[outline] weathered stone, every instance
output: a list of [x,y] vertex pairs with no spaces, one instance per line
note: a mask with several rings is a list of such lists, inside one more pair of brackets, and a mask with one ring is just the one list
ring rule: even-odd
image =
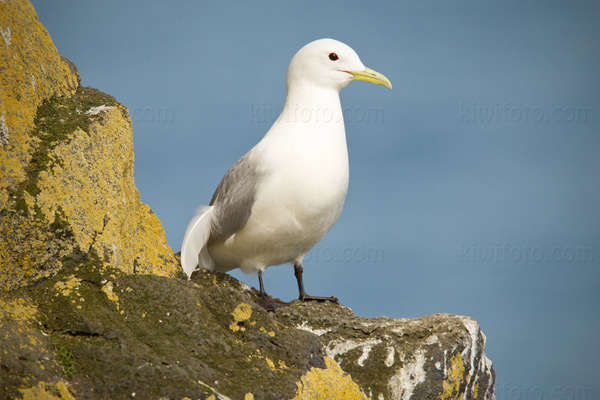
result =
[[0,68],[0,170],[1,174],[0,185],[0,210],[6,208],[9,200],[9,189],[14,188],[26,178],[26,170],[38,140],[28,135],[33,125],[38,106],[45,100],[53,96],[70,96],[79,85],[79,77],[73,64],[64,59],[55,48],[47,31],[39,21],[31,4],[26,0],[0,1],[0,4]]
[[0,330],[4,335],[0,344],[0,354],[8,354],[0,359],[0,387],[11,396],[19,395],[22,387],[36,388],[40,382],[67,382],[71,394],[79,399],[108,398],[130,398],[133,393],[144,399],[173,398],[204,398],[214,394],[217,398],[241,399],[249,392],[257,399],[306,399],[326,387],[331,394],[328,398],[365,398],[359,387],[339,366],[335,360],[323,356],[321,343],[315,334],[279,322],[275,316],[253,303],[257,292],[226,274],[212,274],[205,270],[198,272],[192,281],[147,275],[126,274],[91,261],[65,271],[34,286],[7,293],[1,299],[4,311]]
[[221,398],[241,399],[249,393],[256,399],[464,399],[493,399],[493,370],[483,351],[485,340],[475,321],[467,317],[439,314],[415,319],[363,318],[355,316],[349,308],[331,303],[301,303],[297,301],[270,313],[255,304],[257,292],[229,275],[198,271],[191,281],[148,275],[127,274],[104,266],[99,262],[90,261],[64,271],[34,286],[7,293],[1,297],[0,388],[12,398],[29,390],[39,390],[41,385],[67,385],[68,393],[78,399],[137,397],[147,399],[170,398]]
[[374,399],[453,399],[457,398],[478,399],[493,399],[494,372],[491,361],[484,355],[485,337],[476,321],[469,317],[446,314],[436,314],[415,319],[371,318],[358,317],[349,309],[343,306],[335,307],[330,304],[305,304],[296,302],[289,306],[278,310],[278,322],[311,332],[320,337],[326,355],[336,360],[344,371],[348,372],[366,393]]
[[78,88],[78,77],[74,67],[58,54],[46,31],[36,18],[33,8],[26,1],[0,2],[0,24],[6,43],[0,45],[2,98],[0,113],[0,130],[8,134],[0,146],[0,169],[2,173],[0,192],[0,290],[11,290],[52,275],[65,266],[76,264],[95,254],[107,263],[125,271],[173,276],[179,268],[167,243],[162,226],[150,208],[141,202],[133,177],[133,149],[131,123],[127,109],[110,96],[91,88]]

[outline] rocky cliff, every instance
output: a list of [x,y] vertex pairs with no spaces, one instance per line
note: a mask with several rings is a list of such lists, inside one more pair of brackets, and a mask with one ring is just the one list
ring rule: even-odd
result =
[[0,336],[0,389],[8,399],[42,393],[65,399],[118,399],[122,398],[165,399],[487,399],[493,398],[493,373],[491,363],[484,355],[485,338],[476,322],[468,317],[438,314],[415,319],[361,318],[345,307],[331,303],[293,303],[270,313],[255,304],[257,292],[226,274],[214,274],[205,270],[195,273],[191,281],[150,275],[129,274],[103,266],[91,259],[30,287],[14,291],[1,297]]
[[26,1],[0,1],[0,31],[5,42],[0,44],[0,86],[1,90],[0,111],[0,247],[0,290],[11,290],[54,274],[63,267],[77,264],[93,254],[109,264],[125,271],[173,276],[178,267],[159,220],[145,204],[141,203],[133,178],[133,149],[131,123],[127,109],[110,96],[93,89],[80,87],[76,68],[58,53],[45,29],[37,19],[32,6]]
[[328,303],[292,303],[269,313],[255,303],[257,292],[228,275],[198,271],[189,282],[181,277],[179,262],[166,242],[161,224],[149,208],[141,202],[133,178],[133,150],[131,124],[127,109],[112,97],[94,89],[80,87],[76,68],[58,53],[32,7],[26,0],[0,0],[0,96],[0,299],[0,399],[98,399],[102,398],[187,399],[493,399],[494,375],[491,363],[484,354],[485,338],[477,323],[469,317],[438,314],[415,319],[361,318],[344,306]]

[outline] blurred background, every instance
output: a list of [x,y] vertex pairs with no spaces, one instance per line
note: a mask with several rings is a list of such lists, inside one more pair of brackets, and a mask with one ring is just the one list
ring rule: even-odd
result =
[[[478,320],[488,339],[486,351],[497,372],[497,399],[600,399],[600,175],[600,3],[593,1],[431,1],[368,2],[350,1],[256,2],[32,0],[40,17],[61,53],[77,65],[83,84],[107,92],[129,108],[133,123],[135,154],[135,179],[143,201],[150,205],[163,223],[170,245],[178,252],[186,226],[198,206],[208,203],[220,179],[234,162],[260,140],[279,113],[285,99],[285,77],[290,58],[307,42],[327,36],[352,46],[366,65],[386,75],[393,82],[394,90],[357,81],[341,92],[350,158],[350,186],[345,208],[337,225],[305,259],[305,283],[309,294],[337,296],[360,316],[416,317],[439,312],[469,315]],[[291,265],[269,268],[264,280],[268,292],[287,301],[298,294]],[[257,279],[234,270],[233,275],[256,287]]]

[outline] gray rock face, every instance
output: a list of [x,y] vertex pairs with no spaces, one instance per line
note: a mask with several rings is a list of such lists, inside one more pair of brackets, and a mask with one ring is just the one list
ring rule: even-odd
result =
[[491,361],[484,354],[486,338],[476,321],[469,317],[446,314],[436,314],[413,319],[373,318],[358,317],[349,308],[327,304],[309,304],[295,303],[278,311],[278,320],[317,335],[324,347],[325,354],[338,362],[344,371],[348,372],[368,396],[374,399],[452,399],[456,398],[475,399],[493,399],[494,380],[495,376]]

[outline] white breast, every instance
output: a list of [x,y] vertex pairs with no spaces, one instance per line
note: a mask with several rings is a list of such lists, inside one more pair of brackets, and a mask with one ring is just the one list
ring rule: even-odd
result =
[[216,243],[210,246],[209,251],[217,263],[232,268],[238,267],[250,271],[297,260],[304,256],[333,226],[340,216],[347,192],[349,175],[347,150],[343,120],[340,107],[339,118],[328,121],[312,121],[300,123],[292,120],[281,120],[276,123],[263,139],[252,151],[260,152],[260,158],[267,173],[257,192],[251,215],[244,228],[223,243]]

